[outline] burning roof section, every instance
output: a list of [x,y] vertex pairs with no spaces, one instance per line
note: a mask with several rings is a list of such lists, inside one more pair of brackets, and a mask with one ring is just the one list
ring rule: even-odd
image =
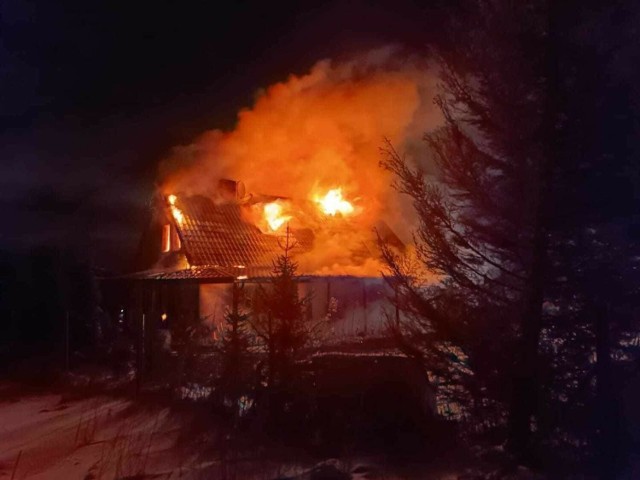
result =
[[[222,198],[218,196],[190,195],[177,193],[162,197],[162,214],[166,236],[171,238],[172,248],[166,248],[163,237],[163,255],[154,268],[139,274],[136,278],[155,280],[172,280],[225,281],[236,278],[263,277],[270,275],[276,256],[283,254],[288,232],[289,252],[298,262],[300,275],[341,275],[378,276],[380,271],[376,233],[371,226],[360,224],[350,210],[344,213],[330,211],[318,200],[295,201],[282,197],[259,195],[245,195]],[[383,221],[374,227],[378,236],[403,249],[402,243]],[[367,265],[370,270],[364,271],[362,265]],[[340,203],[333,203],[342,209]]]
[[[171,203],[172,216],[177,230],[180,236],[186,257],[191,266],[215,266],[231,268],[260,267],[270,267],[273,259],[282,252],[282,236],[263,234],[258,227],[249,222],[248,206],[236,202],[217,204],[211,199],[200,195],[175,197]],[[297,239],[296,232],[292,230],[291,235],[295,240],[295,249],[299,251],[310,250],[310,236],[300,232]]]
[[238,267],[232,267],[226,268],[222,267],[202,266],[193,266],[187,269],[164,271],[166,270],[154,270],[140,272],[129,275],[125,278],[136,280],[154,280],[163,281],[186,280],[202,281],[212,283],[228,283],[238,278],[249,277],[259,277],[265,274],[263,269],[249,269]]
[[176,219],[176,226],[179,232],[190,265],[217,265],[226,266],[249,265],[259,265],[264,263],[266,255],[277,252],[277,238],[263,235],[257,228],[243,221],[239,204],[215,205],[211,200],[201,196],[182,197],[174,204],[183,214],[180,220]]

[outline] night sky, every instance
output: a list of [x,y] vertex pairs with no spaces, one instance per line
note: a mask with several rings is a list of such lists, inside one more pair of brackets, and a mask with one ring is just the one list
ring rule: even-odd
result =
[[[251,105],[258,90],[295,73],[305,73],[318,59],[347,57],[352,53],[393,43],[415,51],[426,52],[429,43],[440,37],[441,15],[452,15],[452,1],[348,1],[277,3],[269,2],[200,2],[83,2],[3,0],[0,4],[0,207],[4,216],[0,233],[0,251],[28,250],[42,244],[67,246],[89,256],[96,265],[114,269],[126,266],[134,252],[144,226],[145,203],[150,200],[159,163],[175,145],[190,143],[199,133],[212,128],[232,129],[238,109]],[[604,15],[597,6],[588,12],[583,42],[595,51],[623,45],[611,62],[612,82],[624,77],[627,85],[633,84],[637,64],[638,6],[625,10],[613,5]],[[590,28],[589,14],[595,19]]]
[[131,258],[144,224],[144,207],[152,192],[158,163],[172,146],[188,142],[207,128],[232,128],[238,109],[250,105],[258,89],[297,73],[303,73],[320,58],[337,58],[365,49],[392,43],[423,50],[435,33],[438,8],[404,1],[385,2],[343,1],[313,3],[228,2],[223,6],[206,1],[197,6],[179,2],[75,2],[3,0],[0,51],[2,132],[0,136],[0,203],[4,218],[0,236],[1,250],[29,249],[42,244],[67,246],[88,254],[98,266],[120,266]]

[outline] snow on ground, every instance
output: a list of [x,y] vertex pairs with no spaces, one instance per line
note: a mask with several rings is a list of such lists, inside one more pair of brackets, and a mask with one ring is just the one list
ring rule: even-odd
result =
[[350,459],[317,464],[269,459],[259,452],[214,451],[206,441],[207,427],[193,435],[195,416],[183,411],[176,412],[166,407],[154,405],[144,407],[128,399],[100,396],[82,399],[68,400],[58,394],[46,394],[12,397],[0,389],[0,480],[53,480],[172,479],[230,479],[267,480],[279,478],[294,478],[302,480],[384,478],[390,480],[405,478],[455,479],[457,475],[432,472],[427,476],[405,472],[395,475],[385,472],[372,461],[366,462]]
[[149,468],[159,472],[164,464],[174,460],[173,455],[165,457],[164,453],[171,449],[179,431],[179,426],[166,409],[158,408],[147,411],[136,410],[129,400],[99,397],[75,401],[64,401],[60,395],[42,395],[0,402],[0,478],[31,479],[63,479],[118,478],[143,473]]
[[221,461],[204,447],[198,448],[192,444],[182,445],[178,441],[192,426],[187,415],[172,413],[169,408],[153,407],[143,408],[128,399],[104,397],[67,401],[60,395],[51,394],[0,400],[0,479],[84,480],[140,478],[236,478],[267,479],[296,474],[302,469],[292,466],[277,465],[272,462],[258,462],[255,458],[236,454],[226,454],[227,460]]

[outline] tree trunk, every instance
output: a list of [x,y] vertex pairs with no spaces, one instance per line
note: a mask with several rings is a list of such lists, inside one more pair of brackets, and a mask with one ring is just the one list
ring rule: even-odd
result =
[[537,418],[539,389],[538,363],[539,343],[542,326],[543,307],[548,249],[548,232],[549,212],[551,204],[553,173],[560,156],[560,134],[558,120],[561,98],[558,59],[558,23],[560,16],[558,2],[547,0],[547,15],[548,31],[545,56],[547,78],[546,79],[543,114],[539,131],[539,141],[543,149],[535,177],[536,185],[536,196],[535,215],[532,226],[531,261],[520,331],[520,349],[516,358],[509,420],[508,443],[510,451],[520,460],[530,460],[533,453],[531,446],[531,422]]
[[595,311],[596,351],[597,358],[596,362],[596,422],[595,441],[598,478],[607,479],[612,477],[615,464],[615,430],[616,420],[613,414],[615,407],[612,396],[613,386],[611,371],[611,351],[609,325],[609,314],[607,306],[597,305]]
[[534,239],[533,263],[530,278],[530,290],[522,320],[519,357],[516,361],[516,369],[513,375],[512,395],[509,422],[508,444],[510,450],[519,460],[523,460],[530,454],[531,438],[531,420],[536,416],[538,409],[538,351],[539,341],[542,324],[542,309],[544,290],[544,265],[546,261],[546,250],[547,244],[545,231],[540,227]]

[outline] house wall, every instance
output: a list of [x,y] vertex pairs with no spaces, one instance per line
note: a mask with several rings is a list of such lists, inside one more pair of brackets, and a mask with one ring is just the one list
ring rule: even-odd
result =
[[[112,324],[112,332],[122,350],[121,361],[124,366],[130,359],[135,361],[138,381],[142,382],[144,378],[157,374],[162,374],[162,367],[157,364],[160,352],[168,350],[179,351],[187,340],[189,327],[198,323],[198,285],[191,282],[167,282],[124,280],[107,280],[102,281],[102,305],[109,314]],[[130,348],[123,346],[130,341],[136,356],[132,359],[128,358]]]
[[225,311],[231,304],[231,284],[202,284],[198,286],[200,290],[199,297],[199,315],[202,321],[210,325],[221,326],[224,320]]
[[[394,310],[388,299],[390,292],[388,287],[382,279],[354,277],[318,277],[299,282],[299,297],[308,297],[310,304],[310,318],[315,323],[329,317],[330,334],[337,336],[373,335],[381,332],[385,327],[387,315],[394,315]],[[199,317],[208,324],[223,328],[225,311],[231,306],[232,296],[232,284],[201,284],[199,288]],[[257,287],[255,283],[248,282],[243,286],[245,298],[250,296]]]
[[375,278],[347,277],[318,277],[300,284],[300,295],[310,295],[312,320],[318,321],[329,315],[329,323],[332,333],[338,336],[346,336],[374,334],[380,332],[384,327],[386,320],[385,313],[392,313],[393,307],[388,301],[389,290],[383,279]]

